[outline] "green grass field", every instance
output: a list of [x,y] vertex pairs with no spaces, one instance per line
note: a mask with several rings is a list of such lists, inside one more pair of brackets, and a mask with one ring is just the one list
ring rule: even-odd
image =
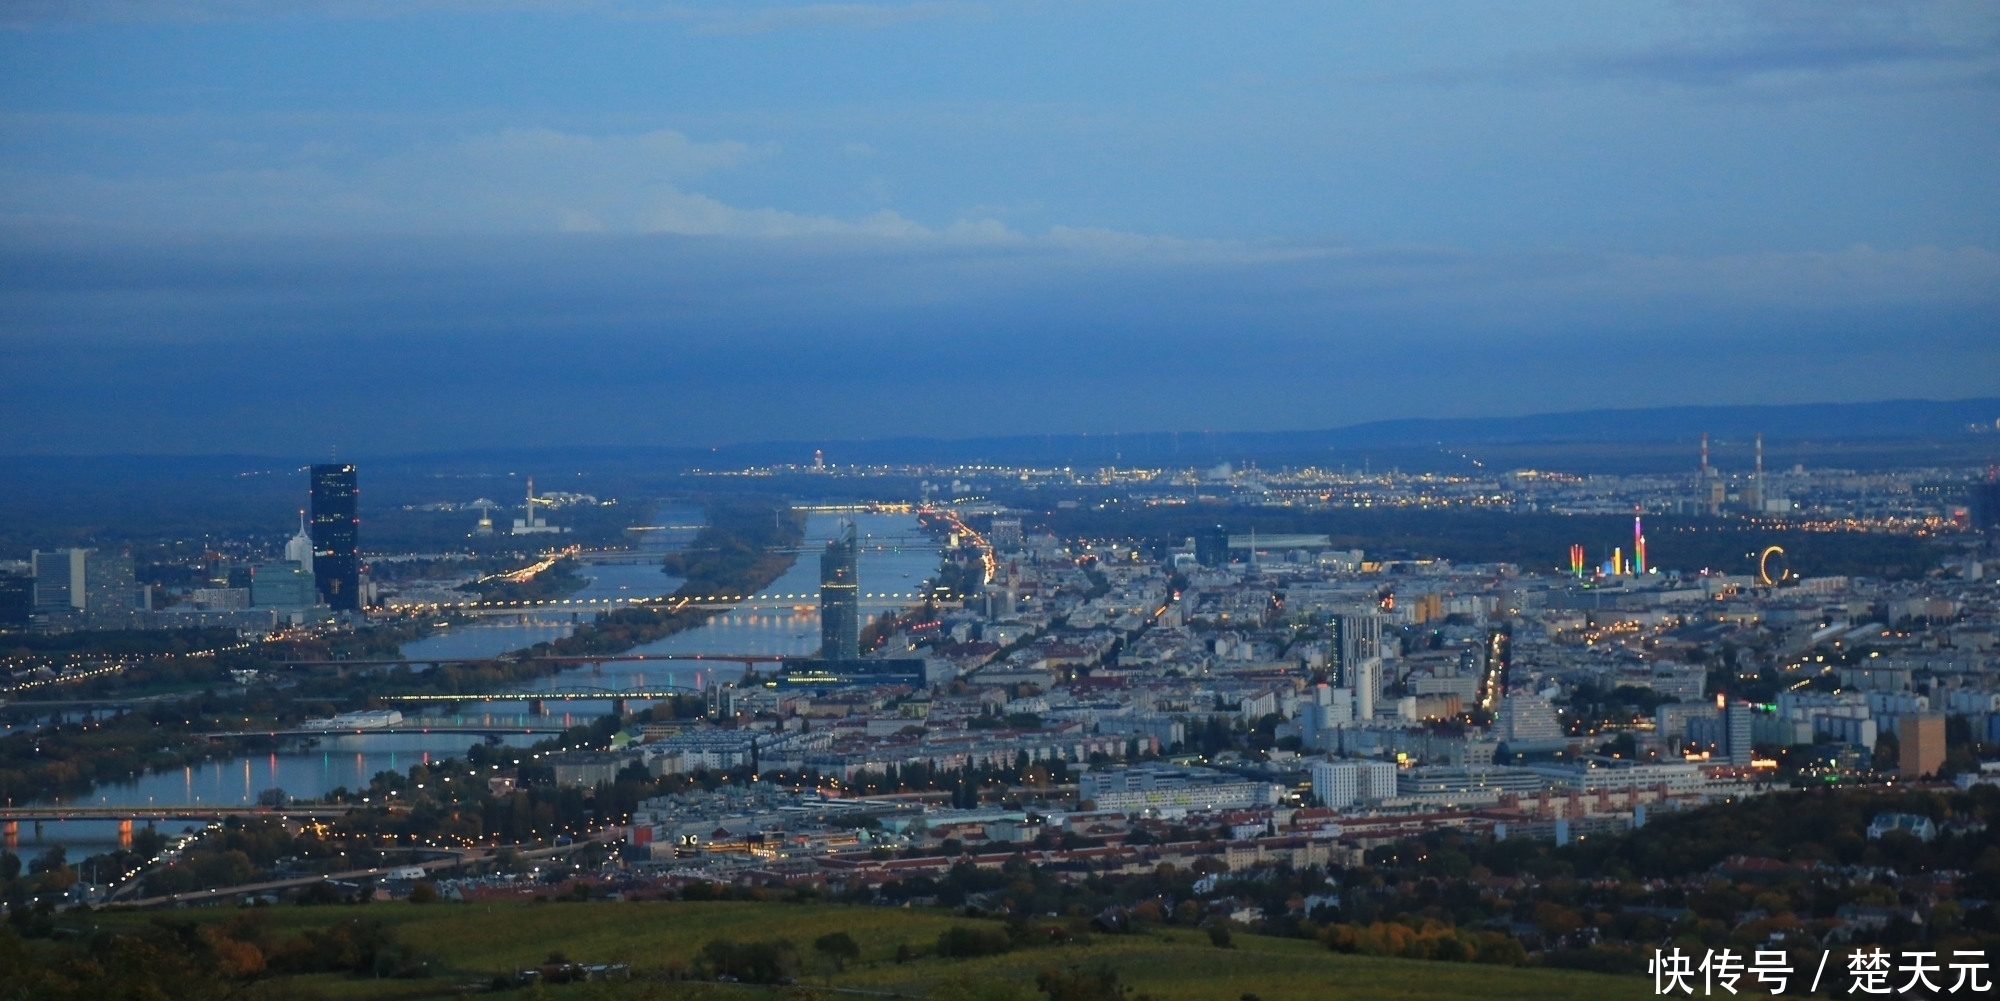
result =
[[[598,998],[711,996],[717,1001],[761,999],[765,989],[731,985],[661,984],[642,974],[683,968],[710,939],[790,940],[808,960],[803,986],[915,997],[942,996],[978,1000],[980,987],[1011,980],[1032,995],[1037,971],[1072,966],[1113,969],[1131,989],[1162,1001],[1237,1001],[1248,992],[1264,1001],[1510,999],[1549,1001],[1637,998],[1651,994],[1649,981],[1566,971],[1388,959],[1336,954],[1313,942],[1238,934],[1231,948],[1218,948],[1198,929],[1170,928],[1129,935],[1094,935],[1086,945],[1034,946],[978,959],[921,958],[895,963],[898,944],[922,951],[953,925],[996,926],[936,910],[769,903],[630,902],[581,904],[376,904],[365,907],[273,908],[261,912],[277,936],[362,916],[396,927],[397,937],[438,961],[439,974],[429,980],[371,980],[328,975],[297,978],[297,988],[333,999],[453,997],[455,988],[540,963],[555,950],[574,962],[626,962],[643,976],[631,983],[572,985],[545,990],[550,997]],[[836,975],[813,966],[812,940],[833,931],[847,931],[862,947],[861,958]],[[145,923],[151,913],[100,913],[92,920],[106,926]],[[226,921],[239,911],[203,909],[175,914],[203,921]]]

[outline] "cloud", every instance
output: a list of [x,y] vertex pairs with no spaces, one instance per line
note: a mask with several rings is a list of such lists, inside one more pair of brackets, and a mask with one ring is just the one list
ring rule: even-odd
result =
[[1,173],[0,216],[18,222],[97,224],[101,226],[251,232],[517,232],[584,231],[758,237],[821,235],[923,236],[989,240],[1003,234],[981,219],[932,230],[886,209],[854,220],[767,207],[739,207],[688,189],[687,183],[775,152],[736,141],[698,141],[672,130],[592,135],[541,128],[515,128],[419,144],[370,157],[315,141],[294,149],[262,150],[261,162],[247,162],[246,148],[231,149],[230,165],[217,169],[133,176],[16,168]]
[[1655,41],[1636,45],[1605,42],[1522,51],[1482,65],[1430,68],[1381,78],[1440,84],[1495,82],[1519,84],[1645,82],[1700,88],[1745,88],[1778,93],[1839,82],[1857,85],[1907,87],[2000,85],[2000,6],[1965,0],[1920,3],[1907,0],[1766,0],[1762,2],[1682,4],[1678,28]]
[[957,0],[918,0],[910,3],[829,3],[781,6],[758,9],[716,9],[685,14],[692,22],[696,33],[714,35],[747,35],[816,28],[880,28],[916,21],[982,14],[988,11],[988,5]]
[[12,0],[0,10],[0,25],[21,29],[53,24],[98,22],[129,23],[232,21],[317,17],[383,19],[428,13],[488,15],[518,12],[684,22],[695,35],[745,35],[820,28],[858,29],[883,28],[910,22],[986,13],[990,5],[972,0],[912,0],[900,3],[851,3],[694,5],[666,0]]

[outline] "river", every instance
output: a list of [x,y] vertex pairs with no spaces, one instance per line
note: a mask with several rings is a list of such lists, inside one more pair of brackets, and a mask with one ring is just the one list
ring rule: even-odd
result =
[[[804,595],[788,610],[719,613],[702,625],[636,649],[647,653],[812,655],[819,647],[818,581],[820,548],[839,533],[842,518],[854,521],[861,543],[858,565],[864,622],[912,603],[940,565],[937,545],[919,529],[914,514],[813,514],[809,515],[803,550],[796,564],[757,596]],[[337,787],[360,788],[379,770],[402,770],[422,761],[461,754],[478,739],[463,735],[357,734],[322,739],[314,746],[287,747],[275,753],[227,758],[102,786],[72,802],[83,805],[193,805],[256,802],[260,793],[276,787],[297,798],[316,798]],[[566,635],[574,628],[566,614],[468,625],[404,645],[405,657],[487,657]],[[668,686],[691,688],[713,681],[718,667],[694,664],[671,666],[657,662],[611,662],[537,680],[536,689],[572,688],[581,685],[611,689]],[[650,563],[591,566],[580,571],[592,580],[578,597],[649,596],[669,594],[682,583]],[[21,827],[19,851],[32,855],[60,842],[74,859],[116,845],[116,827],[109,822],[46,823],[38,840],[27,824]],[[641,544],[660,554],[686,545],[700,512],[665,508],[656,523],[684,526],[673,531],[649,532]],[[521,700],[461,703],[456,714],[438,722],[516,722],[529,708]],[[550,703],[559,715],[535,719],[534,725],[580,723],[610,711],[610,700]],[[540,734],[508,736],[507,743],[526,744],[544,738]],[[740,667],[719,667],[731,679]]]

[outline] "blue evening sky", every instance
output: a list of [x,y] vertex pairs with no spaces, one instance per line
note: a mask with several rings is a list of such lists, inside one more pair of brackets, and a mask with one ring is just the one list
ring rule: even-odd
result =
[[1084,431],[1315,428],[1383,418],[1498,415],[1595,407],[2000,395],[2000,7],[1989,2],[1341,3],[1006,2],[738,3],[211,0],[13,0],[0,20],[0,452],[408,451],[483,445],[661,443]]

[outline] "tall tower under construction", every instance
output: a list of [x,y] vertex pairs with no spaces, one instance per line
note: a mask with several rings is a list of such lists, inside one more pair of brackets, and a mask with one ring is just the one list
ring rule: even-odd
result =
[[854,525],[845,525],[842,536],[829,542],[821,558],[820,595],[822,635],[821,657],[830,660],[851,660],[859,657],[858,542]]

